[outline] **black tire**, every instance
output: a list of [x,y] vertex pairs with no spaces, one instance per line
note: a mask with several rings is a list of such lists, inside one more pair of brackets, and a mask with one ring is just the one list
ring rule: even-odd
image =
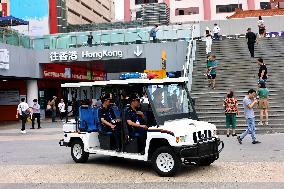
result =
[[[163,146],[154,151],[154,152],[152,155],[151,160],[153,167],[153,168],[158,175],[162,177],[169,177],[174,176],[181,166],[181,160],[173,151],[170,147],[164,146]],[[161,161],[160,167],[157,163],[157,160],[158,158],[162,160],[163,155],[165,155],[171,159],[173,164],[170,169],[168,168],[166,168],[163,170],[162,171],[161,166],[163,166],[163,162]],[[170,166],[168,160],[165,166],[165,167]],[[169,169],[169,170],[165,170],[168,169]]]
[[215,160],[215,158],[213,157],[209,157],[211,158],[205,158],[201,160],[200,159],[199,166],[208,166],[214,162]]
[[87,162],[89,155],[89,153],[84,151],[84,145],[82,141],[80,140],[76,140],[72,142],[71,147],[71,155],[73,159],[76,163],[83,163]]

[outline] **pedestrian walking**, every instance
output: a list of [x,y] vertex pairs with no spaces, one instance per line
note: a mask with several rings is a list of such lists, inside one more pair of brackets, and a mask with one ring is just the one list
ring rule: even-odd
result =
[[211,55],[207,65],[208,71],[208,80],[209,84],[208,82],[208,87],[212,87],[210,88],[215,89],[216,78],[217,74],[217,67],[218,61],[217,63],[216,57],[215,55]]
[[38,103],[37,99],[34,99],[33,102],[32,106],[31,106],[33,114],[32,115],[32,125],[31,129],[34,129],[35,119],[37,119],[38,127],[36,128],[40,129],[41,128],[40,123],[40,105]]
[[29,117],[31,112],[29,108],[29,105],[25,102],[25,98],[21,98],[21,102],[18,106],[17,109],[16,118],[19,118],[20,115],[20,119],[22,123],[21,126],[21,133],[24,134],[26,133],[25,127],[26,121],[27,123],[27,118]]
[[259,81],[257,82],[262,82],[262,80],[265,84],[268,78],[267,75],[268,77],[268,73],[266,65],[264,64],[264,60],[261,58],[260,57],[257,61],[257,62],[260,67],[259,68],[258,77]]
[[263,116],[265,113],[265,116],[266,120],[265,125],[268,126],[268,111],[269,103],[268,101],[269,91],[266,87],[266,86],[264,82],[260,82],[259,84],[259,88],[257,92],[257,95],[259,99],[258,106],[258,107],[260,111],[260,121],[258,125],[262,126],[263,124]]
[[207,55],[211,53],[212,39],[212,34],[209,28],[210,27],[206,27],[205,33],[204,37],[205,35],[206,49],[206,53]]
[[243,104],[245,117],[246,118],[247,128],[241,135],[237,137],[239,143],[242,144],[242,141],[247,134],[251,134],[252,140],[252,144],[256,144],[260,143],[260,142],[256,140],[255,123],[255,117],[253,108],[257,103],[258,102],[256,98],[255,99],[256,93],[257,92],[253,89],[250,89],[247,94],[243,100]]
[[150,31],[149,33],[151,38],[152,36],[153,40],[153,43],[156,43],[157,42],[157,38],[155,37],[157,37],[158,25],[155,25]]
[[230,135],[230,128],[232,128],[232,136],[237,136],[235,131],[236,127],[236,115],[239,115],[238,105],[238,101],[234,96],[234,95],[233,91],[229,91],[223,105],[225,110],[226,119],[227,137],[231,136]]
[[56,107],[56,103],[57,97],[55,96],[53,96],[53,98],[50,103],[52,115],[52,122],[57,122],[55,120],[56,116],[56,112],[57,108]]
[[213,39],[215,40],[219,40],[220,32],[221,30],[217,23],[214,24],[213,33]]
[[259,16],[259,19],[257,23],[258,23],[259,32],[259,36],[260,38],[265,37],[266,29],[264,23],[264,22],[261,16]]
[[59,104],[58,105],[58,106],[60,117],[61,122],[65,116],[65,110],[66,112],[65,108],[65,104],[63,99],[61,99]]
[[257,37],[256,39],[256,34],[251,31],[251,28],[249,28],[247,29],[246,38],[248,47],[251,57],[254,58],[254,48],[256,41]]

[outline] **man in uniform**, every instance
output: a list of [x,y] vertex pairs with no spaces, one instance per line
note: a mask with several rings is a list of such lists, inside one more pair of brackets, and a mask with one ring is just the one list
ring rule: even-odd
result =
[[115,139],[116,146],[116,150],[118,153],[121,149],[120,130],[121,129],[120,124],[120,120],[116,119],[116,118],[115,114],[113,110],[110,106],[111,102],[111,96],[108,94],[101,98],[102,104],[101,108],[99,110],[99,115],[100,121],[102,125],[102,131],[105,132],[113,132]]
[[138,133],[142,136],[139,137],[139,150],[142,154],[146,153],[144,151],[146,142],[147,132],[145,131],[149,128],[145,125],[144,116],[144,115],[141,111],[137,111],[137,110],[140,106],[140,100],[137,96],[133,95],[132,95],[129,100],[130,101],[130,105],[126,112],[126,118],[127,124],[129,127],[133,132],[134,133]]

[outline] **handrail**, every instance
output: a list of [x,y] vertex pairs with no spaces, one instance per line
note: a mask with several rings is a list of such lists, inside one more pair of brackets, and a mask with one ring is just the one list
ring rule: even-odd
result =
[[187,85],[189,92],[191,91],[192,81],[193,63],[195,59],[196,45],[196,40],[194,38],[195,31],[195,27],[196,26],[192,25],[191,34],[191,38],[189,42],[188,41],[187,53],[185,65],[183,67],[183,75],[184,77],[188,77],[189,81],[188,81]]

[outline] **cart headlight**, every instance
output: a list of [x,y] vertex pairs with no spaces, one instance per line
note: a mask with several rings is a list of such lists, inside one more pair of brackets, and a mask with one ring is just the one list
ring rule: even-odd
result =
[[176,137],[176,143],[183,142],[185,142],[187,137],[187,135],[184,136]]

